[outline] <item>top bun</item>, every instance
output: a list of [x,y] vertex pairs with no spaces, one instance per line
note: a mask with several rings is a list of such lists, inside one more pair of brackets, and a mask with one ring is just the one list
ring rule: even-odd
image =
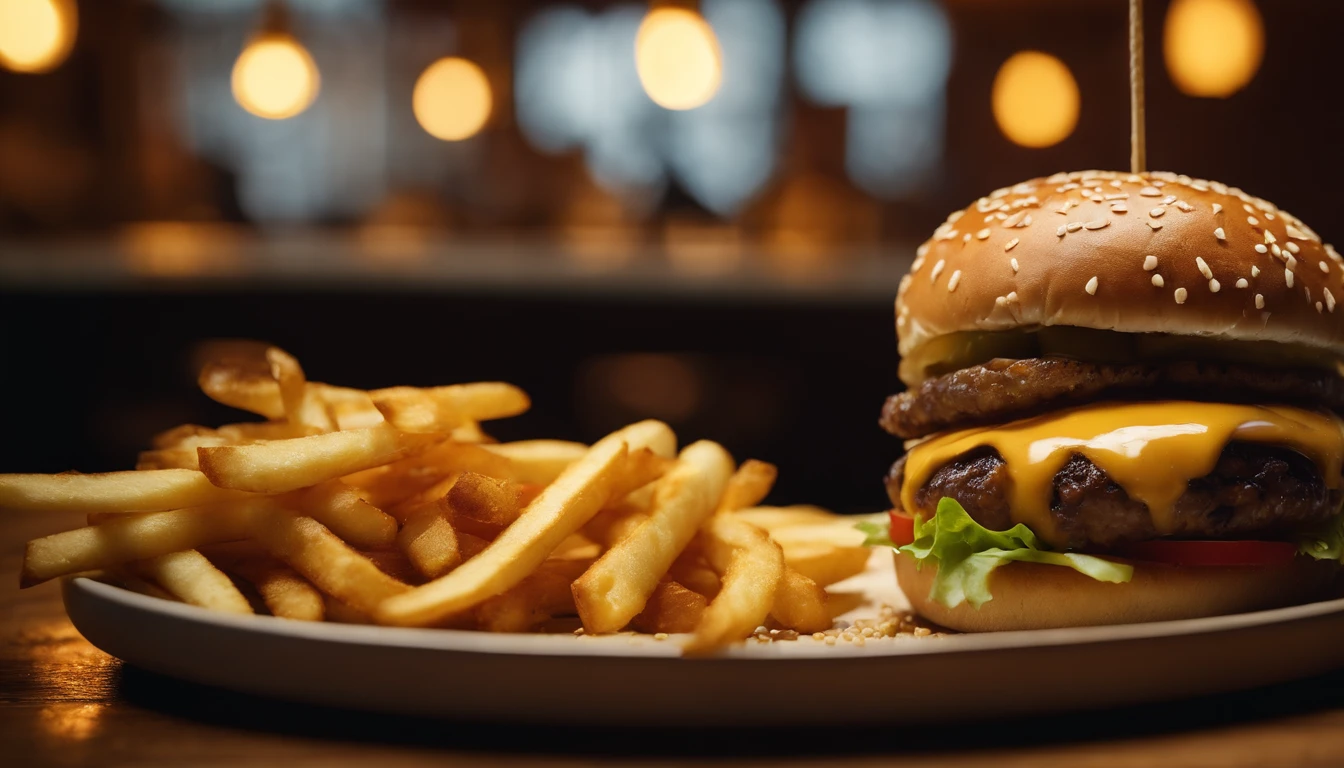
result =
[[1344,290],[1344,259],[1303,222],[1269,202],[1220,183],[1160,172],[1137,174],[1088,170],[1040,178],[998,190],[950,216],[918,250],[909,275],[902,279],[895,303],[900,355],[908,357],[931,339],[959,331],[997,331],[1057,326],[1298,344],[1344,357]]

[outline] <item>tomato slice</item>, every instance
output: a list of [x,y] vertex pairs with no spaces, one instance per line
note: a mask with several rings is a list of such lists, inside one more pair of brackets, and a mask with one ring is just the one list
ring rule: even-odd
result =
[[892,509],[889,513],[890,520],[889,531],[889,537],[895,546],[901,546],[912,543],[914,539],[914,519],[900,510]]
[[1180,540],[1152,540],[1128,544],[1117,550],[1115,554],[1128,558],[1181,566],[1266,566],[1288,563],[1297,553],[1297,546],[1289,542],[1248,540],[1221,541],[1211,540],[1184,541]]

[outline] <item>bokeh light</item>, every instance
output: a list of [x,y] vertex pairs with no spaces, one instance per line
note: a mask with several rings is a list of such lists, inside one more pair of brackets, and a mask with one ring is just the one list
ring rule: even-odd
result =
[[460,141],[475,135],[484,127],[490,115],[493,103],[489,82],[481,68],[471,61],[456,57],[447,57],[434,62],[418,78],[413,91],[413,110],[417,120],[428,134],[445,141]]
[[23,73],[42,73],[54,69],[67,58],[73,46],[77,30],[77,12],[72,0],[0,0],[0,65],[12,71]]
[[236,61],[232,74],[232,90],[237,103],[249,112],[263,118],[279,120],[296,116],[308,108],[316,98],[320,85],[319,73],[311,55],[296,39],[286,34],[269,34],[258,37],[249,43]]
[[710,101],[718,91],[722,80],[722,62],[717,37],[708,22],[695,12],[680,8],[655,8],[643,20],[636,35],[635,50],[636,68],[642,85],[649,98],[662,107],[673,110],[687,110],[699,107]]
[[1037,51],[1024,51],[1013,55],[1000,68],[994,80],[992,92],[992,108],[997,124],[1007,138],[1019,145],[1034,148],[1049,147],[1062,141],[1072,133],[1077,123],[1080,109],[1080,96],[1077,84],[1068,67],[1059,58]]
[[1164,51],[1167,69],[1175,85],[1185,94],[1201,97],[1228,97],[1246,86],[1258,71],[1264,53],[1264,31],[1261,16],[1252,0],[1174,0],[1168,10],[1164,35]]

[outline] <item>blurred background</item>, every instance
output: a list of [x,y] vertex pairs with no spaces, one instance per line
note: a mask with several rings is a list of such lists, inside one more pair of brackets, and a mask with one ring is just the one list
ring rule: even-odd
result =
[[[7,472],[126,469],[153,433],[176,423],[238,420],[194,390],[194,344],[209,337],[267,338],[296,354],[314,379],[362,387],[505,378],[533,393],[534,413],[492,428],[500,439],[547,436],[589,440],[640,416],[664,418],[686,437],[708,437],[782,467],[773,502],[816,501],[848,512],[882,507],[881,476],[901,447],[875,425],[883,397],[899,389],[891,300],[916,247],[947,213],[1000,186],[1062,170],[1128,167],[1126,0],[700,0],[696,2],[338,0],[0,0],[0,395],[7,415],[0,464]],[[1344,3],[1315,0],[1147,0],[1149,163],[1155,168],[1222,180],[1279,203],[1337,242],[1344,88],[1337,51],[1344,38]]]

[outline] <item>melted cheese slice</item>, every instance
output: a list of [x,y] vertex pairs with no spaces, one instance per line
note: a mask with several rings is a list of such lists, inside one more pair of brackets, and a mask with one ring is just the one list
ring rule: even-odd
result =
[[984,427],[942,434],[910,448],[901,499],[906,510],[913,510],[914,494],[938,469],[970,450],[991,446],[1003,458],[1010,481],[1010,508],[1014,522],[1024,523],[1044,540],[1057,547],[1065,544],[1050,508],[1054,490],[1054,477],[1076,453],[1086,457],[1135,499],[1147,505],[1157,532],[1167,535],[1175,531],[1174,505],[1191,481],[1212,472],[1224,447],[1232,440],[1275,445],[1297,451],[1315,463],[1328,488],[1338,488],[1344,452],[1344,422],[1332,414],[1287,407],[1168,401],[1132,403],[1100,403],[1067,409],[998,426]]

